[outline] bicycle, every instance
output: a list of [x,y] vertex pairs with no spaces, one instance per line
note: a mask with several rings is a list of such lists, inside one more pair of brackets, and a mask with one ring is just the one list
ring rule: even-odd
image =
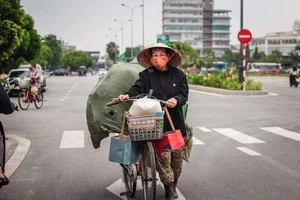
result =
[[[156,184],[157,180],[156,173],[156,166],[155,153],[153,143],[154,140],[161,139],[163,135],[163,114],[155,116],[143,116],[135,117],[128,115],[130,114],[125,111],[127,120],[128,127],[131,139],[139,142],[139,155],[139,162],[135,164],[126,165],[120,164],[123,170],[123,177],[125,185],[126,191],[120,194],[122,196],[135,197],[138,176],[141,176],[141,178],[143,189],[143,200],[156,200]],[[123,102],[116,99],[113,100],[106,105],[110,106],[118,104]],[[152,126],[156,127],[150,131],[144,126]],[[166,107],[164,109],[165,113],[170,117]],[[157,100],[160,102],[166,104],[170,104],[166,102],[161,100]],[[132,101],[137,100],[129,98],[127,101]],[[151,96],[152,90],[149,94],[150,98]],[[139,124],[143,127],[138,128]],[[123,127],[124,121],[122,125]]]
[[31,79],[24,79],[19,81],[19,86],[21,90],[18,96],[18,101],[19,107],[23,110],[27,110],[29,107],[30,103],[34,102],[34,104],[37,109],[41,109],[43,105],[44,99],[43,94],[39,88],[37,94],[36,98],[35,99],[31,93]]

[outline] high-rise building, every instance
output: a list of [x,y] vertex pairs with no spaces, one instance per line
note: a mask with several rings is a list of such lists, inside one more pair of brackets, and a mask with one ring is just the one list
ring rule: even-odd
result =
[[185,42],[195,48],[200,55],[204,48],[212,48],[215,53],[216,57],[222,57],[226,49],[230,49],[230,21],[229,10],[214,10],[214,0],[163,0],[163,33],[168,34],[170,38],[170,42]]

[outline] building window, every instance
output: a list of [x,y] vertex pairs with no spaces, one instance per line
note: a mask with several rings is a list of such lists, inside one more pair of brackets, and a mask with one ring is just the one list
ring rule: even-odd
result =
[[227,31],[229,31],[229,27],[225,26],[214,26],[213,25],[212,30],[214,30]]

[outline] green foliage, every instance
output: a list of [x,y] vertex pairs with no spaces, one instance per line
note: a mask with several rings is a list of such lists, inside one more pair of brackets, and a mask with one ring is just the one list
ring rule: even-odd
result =
[[262,90],[262,83],[260,82],[256,82],[252,80],[248,80],[246,83],[246,90]]
[[205,62],[203,61],[204,60],[198,57],[196,57],[190,61],[189,64],[191,66],[196,66],[194,67],[201,69],[199,68],[206,67],[205,64]]
[[212,66],[214,61],[215,63],[217,60],[215,56],[215,55],[214,51],[210,48],[204,48],[202,52],[202,55],[205,57],[203,58],[205,63],[206,63],[207,68],[213,67]]
[[53,66],[59,66],[61,62],[60,62],[62,55],[62,51],[61,44],[62,46],[62,41],[57,39],[57,36],[52,34],[48,34],[42,39],[43,43],[44,44],[48,46],[51,50],[53,54],[53,58],[50,61],[50,65]]
[[70,67],[73,69],[71,70],[76,70],[81,66],[89,66],[92,64],[92,60],[88,54],[89,53],[87,53],[83,51],[66,51],[63,55],[61,59],[61,63],[66,67]]
[[192,59],[193,58],[197,56],[197,54],[196,50],[191,47],[191,46],[184,42],[176,42],[178,43],[173,43],[169,45],[169,46],[177,51],[178,51],[181,56],[182,60],[181,65],[182,63],[182,66],[186,67]]
[[106,47],[106,51],[108,55],[110,60],[113,60],[114,63],[116,63],[117,58],[119,54],[120,53],[118,49],[120,47],[113,42],[111,42],[107,44]]
[[223,56],[223,60],[226,62],[228,62],[230,64],[234,63],[234,64],[238,65],[239,61],[240,63],[241,58],[240,53],[233,53],[231,50],[227,49],[229,50],[225,50],[225,52]]
[[0,50],[1,48],[0,55],[0,65],[2,65],[9,60],[16,50],[21,44],[23,42],[24,34],[25,36],[25,31],[21,29],[21,27],[12,21],[6,20],[0,22]]
[[[124,53],[127,58],[131,58],[131,47],[126,47],[125,53]],[[133,50],[133,56],[136,57],[140,52],[141,51],[139,47],[134,47]]]
[[34,63],[38,63],[42,66],[48,66],[53,58],[53,54],[52,51],[47,45],[43,44],[38,55],[37,55],[33,61]]
[[[189,84],[192,84],[205,86],[209,87],[220,88],[230,90],[242,90],[242,85],[238,80],[238,75],[233,72],[235,68],[236,67],[231,67],[226,70],[226,72],[217,72],[206,74],[201,74],[191,73],[187,74],[187,80]],[[262,83],[253,81],[254,80],[249,80],[246,85],[246,90],[261,90],[262,88]]]

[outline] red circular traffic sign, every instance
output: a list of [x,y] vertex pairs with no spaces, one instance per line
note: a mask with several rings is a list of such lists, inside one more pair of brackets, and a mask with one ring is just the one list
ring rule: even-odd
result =
[[250,42],[252,39],[252,34],[249,30],[245,29],[242,29],[238,34],[238,39],[242,44],[246,44]]

